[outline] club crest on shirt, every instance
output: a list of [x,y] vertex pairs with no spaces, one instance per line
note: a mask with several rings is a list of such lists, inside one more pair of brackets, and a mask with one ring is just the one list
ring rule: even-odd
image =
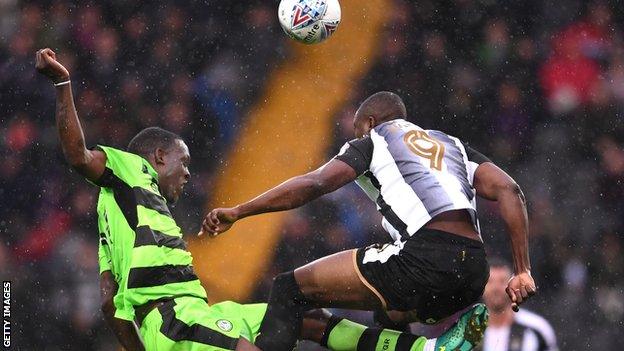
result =
[[218,328],[226,332],[228,332],[232,330],[233,328],[233,326],[231,322],[227,320],[223,319],[221,319],[216,321],[216,324]]

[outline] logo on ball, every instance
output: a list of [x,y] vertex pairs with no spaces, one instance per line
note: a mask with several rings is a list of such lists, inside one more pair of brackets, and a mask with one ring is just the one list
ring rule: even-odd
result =
[[341,19],[341,10],[338,0],[281,0],[278,10],[278,15],[280,24],[287,35],[293,39],[306,44],[321,43],[335,32]]

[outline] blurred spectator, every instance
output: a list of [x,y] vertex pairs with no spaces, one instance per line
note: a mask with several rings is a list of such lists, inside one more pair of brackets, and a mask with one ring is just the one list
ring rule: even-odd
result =
[[599,67],[597,63],[591,59],[584,56],[578,51],[577,43],[568,37],[564,33],[555,37],[553,45],[554,49],[552,55],[541,68],[540,76],[540,80],[551,110],[555,113],[563,114],[571,111],[580,105],[588,102],[593,88],[598,84],[600,73]]
[[511,302],[505,290],[513,272],[511,265],[493,256],[490,260],[490,275],[483,294],[483,299],[490,314],[488,324],[482,344],[476,349],[484,351],[509,351],[516,350],[539,351],[558,351],[556,335],[550,324],[547,320],[523,307],[517,312],[513,312],[511,308]]
[[499,85],[497,100],[498,108],[492,121],[494,154],[497,156],[508,159],[513,159],[518,156],[518,152],[524,147],[529,136],[530,124],[530,119],[524,104],[522,93],[519,86],[511,82],[504,82]]
[[551,109],[554,113],[566,113],[589,101],[596,89],[599,89],[599,81],[601,74],[599,64],[601,60],[607,58],[612,48],[612,39],[615,27],[612,22],[612,11],[607,3],[600,1],[589,3],[586,17],[572,23],[553,37],[552,44],[552,55],[542,68],[540,79]]

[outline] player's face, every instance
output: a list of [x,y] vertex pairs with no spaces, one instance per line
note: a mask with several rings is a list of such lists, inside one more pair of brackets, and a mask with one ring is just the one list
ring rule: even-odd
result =
[[162,194],[168,202],[172,203],[177,201],[182,193],[184,187],[190,177],[190,173],[188,168],[190,161],[190,156],[188,148],[184,141],[177,139],[175,143],[166,153],[163,158],[163,165],[159,171],[159,183]]
[[499,313],[510,307],[510,301],[505,291],[506,287],[512,273],[506,267],[491,267],[488,281],[484,291],[483,298],[486,305],[492,312]]

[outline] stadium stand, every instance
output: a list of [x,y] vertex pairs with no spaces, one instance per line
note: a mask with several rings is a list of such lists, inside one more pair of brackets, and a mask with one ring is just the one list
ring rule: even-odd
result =
[[[77,103],[90,142],[123,146],[141,127],[159,124],[188,138],[194,161],[191,187],[174,212],[186,233],[195,233],[222,161],[230,153],[250,108],[256,104],[269,76],[291,53],[292,46],[279,29],[273,5],[259,1],[169,2],[163,5],[131,5],[118,1],[84,2],[0,0],[0,104],[2,111],[0,154],[0,276],[13,278],[17,334],[23,349],[68,350],[112,350],[114,337],[106,327],[99,311],[94,210],[96,191],[64,167],[53,124],[54,93],[33,68],[33,53],[44,44],[55,48],[72,69]],[[395,0],[379,43],[378,57],[369,73],[354,81],[348,101],[333,114],[337,123],[327,149],[328,158],[351,136],[351,117],[358,102],[374,90],[394,90],[405,98],[411,120],[427,128],[440,129],[460,137],[510,171],[523,187],[528,198],[531,222],[531,255],[539,293],[528,306],[550,320],[563,350],[617,349],[624,319],[624,123],[624,14],[615,2],[549,1],[496,2],[492,1],[418,1]],[[353,185],[286,215],[273,260],[259,280],[251,301],[266,298],[271,276],[340,249],[360,246],[384,237],[375,209]],[[490,253],[504,256],[508,249],[504,228],[490,203],[480,203],[482,231]]]

